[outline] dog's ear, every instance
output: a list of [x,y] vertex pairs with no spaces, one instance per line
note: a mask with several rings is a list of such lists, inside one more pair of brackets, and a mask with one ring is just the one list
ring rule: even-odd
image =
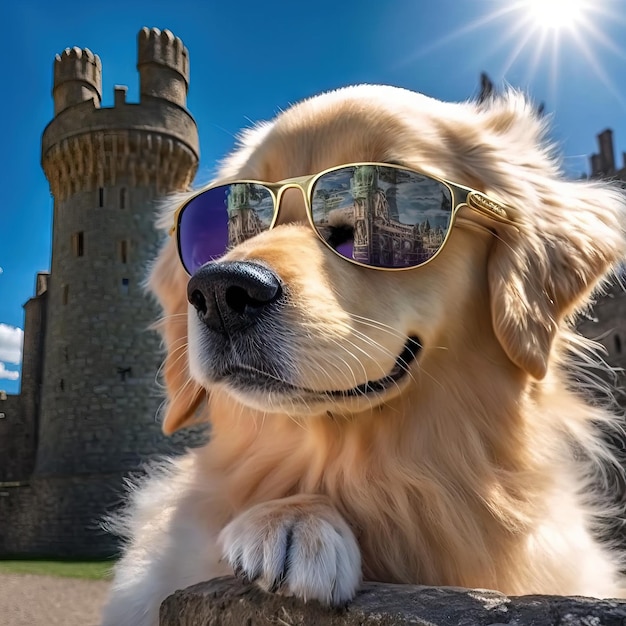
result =
[[149,288],[158,298],[164,313],[163,317],[155,326],[162,334],[167,351],[164,367],[164,376],[167,392],[167,398],[162,425],[162,431],[169,436],[180,429],[203,420],[200,409],[203,403],[207,404],[207,391],[191,377],[188,369],[187,348],[187,311],[186,288],[188,278],[178,260],[174,242],[170,239],[161,252],[151,271],[148,283]]
[[168,398],[162,423],[163,434],[170,435],[185,427],[203,421],[199,411],[204,403],[206,405],[207,395],[205,389],[196,383],[190,376],[186,363],[186,359],[174,349],[168,351],[166,359],[164,376],[168,393]]
[[622,191],[606,183],[535,180],[526,207],[521,197],[517,201],[519,228],[499,228],[489,262],[488,273],[492,319],[496,336],[512,362],[537,379],[542,379],[547,371],[552,343],[559,324],[586,304],[591,292],[625,256],[624,232],[625,200]]

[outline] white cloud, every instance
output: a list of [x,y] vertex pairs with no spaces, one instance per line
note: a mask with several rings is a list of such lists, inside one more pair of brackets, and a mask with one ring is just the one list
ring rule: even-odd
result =
[[3,270],[4,271],[2,267],[0,267],[0,275],[3,274]]
[[20,364],[22,359],[23,330],[6,324],[0,323],[0,361],[4,361],[15,364]]
[[0,361],[0,379],[17,380],[20,375],[18,371],[12,371],[7,369],[4,363]]

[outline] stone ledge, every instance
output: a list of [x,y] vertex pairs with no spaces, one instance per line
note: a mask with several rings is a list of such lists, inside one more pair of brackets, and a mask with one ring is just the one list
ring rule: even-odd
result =
[[450,587],[435,587],[365,583],[353,602],[346,609],[327,609],[316,602],[304,603],[293,598],[265,593],[253,585],[243,583],[233,577],[222,577],[175,592],[164,601],[160,610],[160,626],[403,626],[407,625],[428,626],[571,626],[626,626],[626,601],[554,596],[529,596],[509,597],[494,591],[465,589]]

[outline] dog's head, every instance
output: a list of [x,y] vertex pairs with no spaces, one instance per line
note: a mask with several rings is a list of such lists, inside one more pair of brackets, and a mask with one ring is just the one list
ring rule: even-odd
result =
[[[544,123],[522,96],[511,93],[487,103],[444,103],[398,88],[360,85],[308,99],[243,135],[240,147],[223,163],[217,180],[243,179],[271,182],[313,174],[341,164],[371,161],[404,165],[481,191],[507,206],[514,226],[483,220],[462,209],[442,251],[421,268],[392,272],[363,267],[341,258],[320,241],[308,221],[303,194],[297,188],[284,191],[275,227],[234,246],[216,263],[203,266],[189,279],[178,258],[174,240],[168,241],[152,271],[151,284],[166,311],[164,334],[168,349],[165,374],[170,398],[163,428],[168,434],[187,424],[208,391],[259,411],[303,415],[329,412],[356,413],[380,406],[409,387],[426,395],[432,378],[445,394],[445,370],[491,368],[518,380],[542,380],[551,365],[554,339],[565,320],[587,301],[591,291],[623,256],[622,196],[607,184],[565,180],[544,141]],[[161,222],[168,229],[173,218],[170,211]]]

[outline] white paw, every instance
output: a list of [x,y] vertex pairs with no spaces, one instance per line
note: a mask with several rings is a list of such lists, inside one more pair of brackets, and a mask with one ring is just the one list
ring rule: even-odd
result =
[[332,507],[315,502],[309,506],[300,504],[286,504],[290,498],[258,505],[239,515],[222,530],[219,539],[225,558],[233,568],[235,574],[256,582],[265,590],[297,596],[304,600],[316,599],[326,604],[341,605],[353,598],[361,580],[361,565],[360,552],[354,535],[344,520]]

